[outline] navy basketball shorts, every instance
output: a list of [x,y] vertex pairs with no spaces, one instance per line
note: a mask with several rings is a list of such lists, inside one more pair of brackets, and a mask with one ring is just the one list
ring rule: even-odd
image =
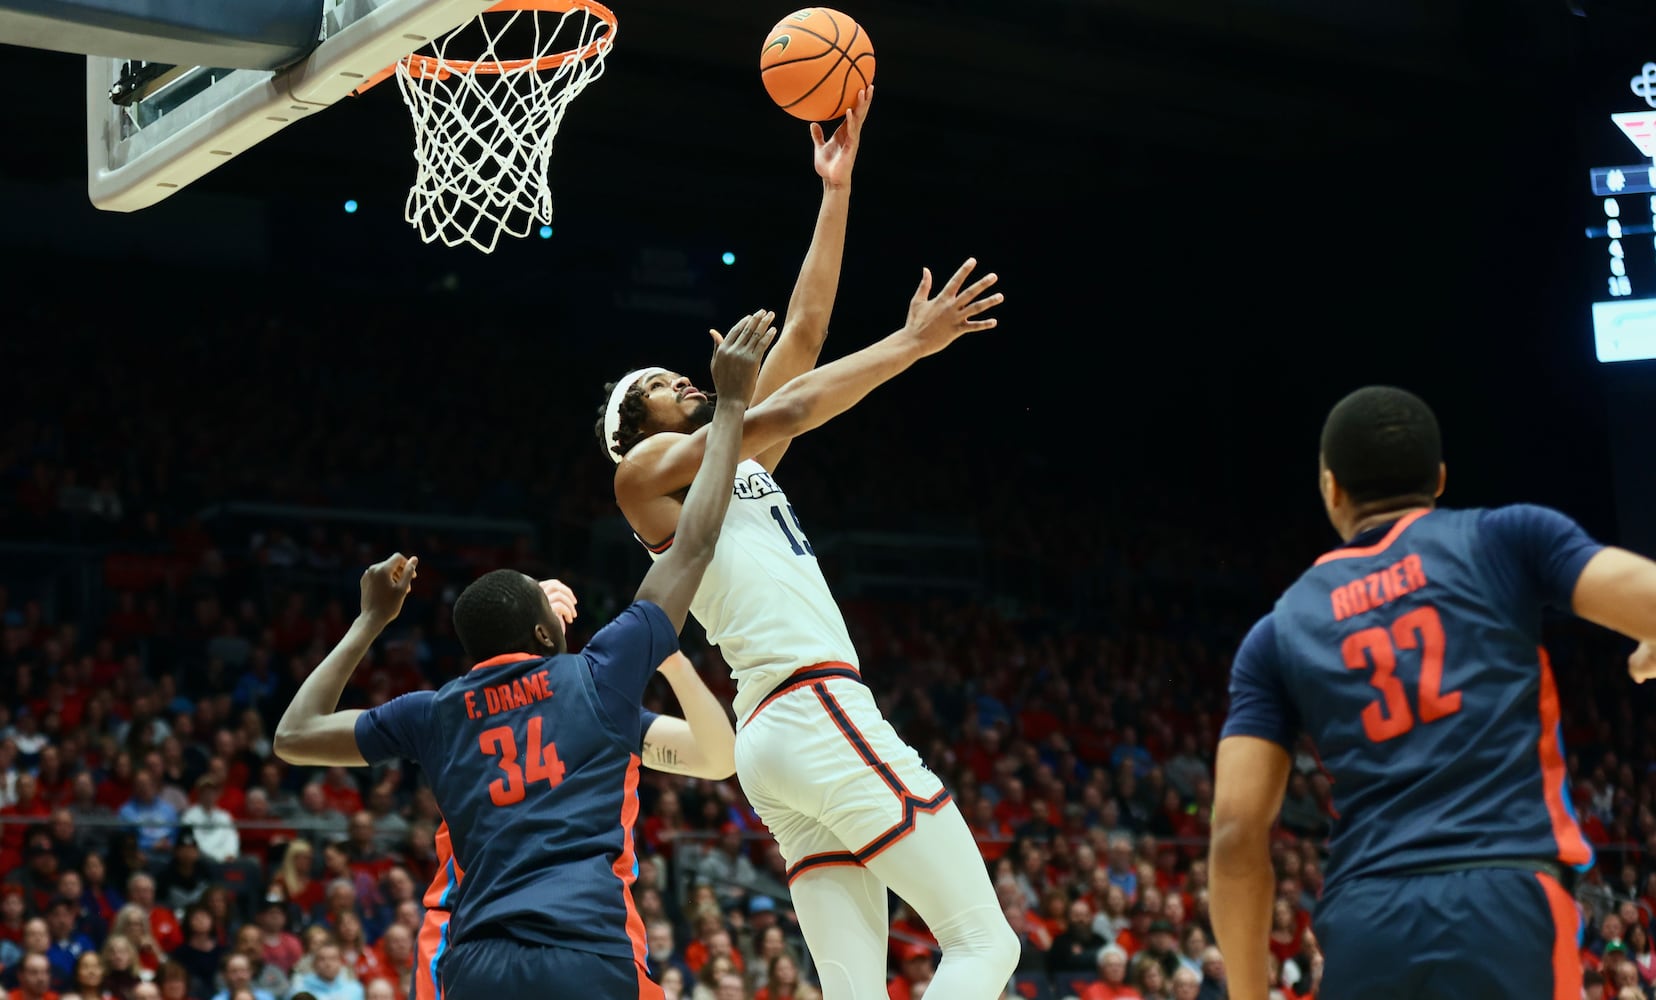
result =
[[1480,996],[1508,1000],[1579,1000],[1581,995],[1580,914],[1571,895],[1550,875],[1517,868],[1476,868],[1448,872],[1351,880],[1320,901],[1313,925],[1325,962],[1318,1000],[1466,1000]]
[[483,938],[457,944],[442,957],[439,970],[443,1000],[662,1000],[664,994],[635,960],[571,949],[529,944],[505,938]]

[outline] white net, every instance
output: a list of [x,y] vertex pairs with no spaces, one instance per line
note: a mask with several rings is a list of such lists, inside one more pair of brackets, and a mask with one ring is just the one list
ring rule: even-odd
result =
[[486,253],[494,251],[502,232],[522,238],[540,225],[550,224],[553,210],[548,170],[557,131],[566,108],[587,85],[600,76],[615,34],[614,16],[600,5],[581,0],[531,4],[521,0],[508,0],[469,24],[433,42],[428,54],[416,54],[396,64],[396,78],[413,120],[417,173],[406,203],[405,217],[427,243],[469,244]]

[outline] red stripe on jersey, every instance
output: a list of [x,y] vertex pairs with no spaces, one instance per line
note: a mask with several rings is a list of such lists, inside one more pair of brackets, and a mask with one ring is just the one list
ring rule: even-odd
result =
[[637,754],[629,756],[620,822],[624,840],[622,850],[611,867],[622,886],[622,897],[626,912],[626,928],[632,947],[637,974],[640,1000],[664,1000],[664,991],[649,979],[646,969],[647,945],[644,924],[635,904],[631,889],[636,877],[636,861],[634,830],[639,811],[638,789],[640,760]]
[[1398,520],[1381,540],[1373,545],[1360,548],[1341,548],[1325,554],[1316,560],[1315,565],[1320,566],[1332,561],[1343,559],[1369,557],[1385,551],[1406,528],[1430,512],[1430,509],[1419,509]]
[[1552,1000],[1578,1000],[1582,994],[1583,971],[1578,943],[1580,914],[1574,899],[1552,876],[1542,873],[1535,874],[1547,899],[1555,929],[1552,953],[1553,977],[1552,989],[1548,995]]
[[1540,676],[1540,727],[1539,754],[1543,772],[1543,791],[1560,861],[1571,866],[1585,864],[1592,860],[1592,852],[1575,820],[1570,813],[1563,794],[1567,772],[1559,741],[1560,710],[1550,658],[1542,647],[1539,651]]
[[545,658],[536,654],[524,653],[509,653],[487,659],[476,664],[471,669],[473,670],[536,659]]

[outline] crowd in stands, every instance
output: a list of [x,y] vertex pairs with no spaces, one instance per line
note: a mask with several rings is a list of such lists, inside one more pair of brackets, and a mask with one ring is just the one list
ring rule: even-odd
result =
[[[570,638],[576,647],[631,594],[630,567],[589,564],[591,524],[614,513],[583,394],[567,434],[549,433],[514,409],[542,377],[505,366],[492,394],[444,377],[442,361],[339,342],[328,363],[298,368],[290,359],[340,330],[296,332],[263,326],[236,349],[284,379],[280,393],[217,380],[209,352],[168,354],[169,377],[195,387],[184,401],[121,370],[127,359],[89,357],[74,387],[19,386],[16,418],[0,424],[0,539],[10,543],[0,591],[0,982],[15,1000],[389,1000],[407,996],[440,814],[413,768],[300,769],[271,756],[271,729],[299,683],[350,623],[360,569],[394,547],[421,556],[420,587],[347,689],[346,705],[365,707],[456,675],[468,666],[449,621],[453,598],[472,577],[502,564],[571,582],[583,600]],[[940,509],[984,540],[989,588],[905,599],[852,593],[842,599],[867,679],[893,723],[955,792],[1023,947],[1013,996],[1209,1000],[1225,996],[1224,960],[1210,934],[1205,849],[1229,657],[1250,621],[1327,537],[1321,525],[1241,537],[1164,497],[1108,502],[1141,514],[1127,527],[972,479],[956,458],[875,496],[895,444],[871,439],[867,449],[833,456],[861,474],[826,477],[802,461],[788,488],[815,531],[860,527],[885,503],[896,520]],[[781,857],[736,784],[650,774],[641,786],[637,897],[653,969],[673,999],[799,1000],[819,994],[787,898]],[[1590,924],[1582,946],[1596,1000],[1656,1000],[1650,921],[1656,910],[1656,744],[1639,723],[1647,705],[1626,687],[1615,646],[1594,631],[1561,625],[1554,640],[1575,806],[1600,857],[1577,890]],[[1331,820],[1329,785],[1307,746],[1297,759],[1273,848],[1279,883],[1270,947],[1276,989],[1284,1000],[1313,996],[1323,963],[1312,930]],[[203,510],[228,500],[530,520],[522,534],[352,518],[218,517]],[[889,977],[892,1000],[919,1000],[937,963],[937,946],[918,915],[894,903]],[[733,694],[720,656],[690,629],[686,648],[718,694]],[[33,362],[75,353],[73,338],[25,349]],[[420,385],[419,406],[383,408],[404,383]],[[83,565],[91,585],[47,566]],[[664,684],[649,707],[673,710]]]

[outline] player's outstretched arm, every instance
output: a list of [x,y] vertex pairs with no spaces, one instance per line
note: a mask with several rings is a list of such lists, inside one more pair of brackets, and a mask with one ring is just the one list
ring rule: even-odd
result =
[[727,712],[699,675],[694,666],[682,653],[676,653],[658,668],[672,688],[685,717],[658,716],[643,736],[642,764],[655,770],[712,780],[728,779],[735,771],[734,753],[735,733]]
[[1275,882],[1270,850],[1270,832],[1280,811],[1291,763],[1289,753],[1277,742],[1250,736],[1231,736],[1220,740],[1217,756],[1209,867],[1211,920],[1218,945],[1224,956],[1230,1000],[1267,1000],[1269,938]]
[[[758,405],[788,381],[815,366],[825,340],[841,271],[847,225],[852,173],[860,141],[860,134],[873,98],[872,85],[858,92],[857,99],[832,137],[825,139],[820,123],[810,123],[815,167],[823,182],[823,194],[813,237],[788,304],[778,341],[762,365],[752,404]],[[773,473],[790,443],[786,440],[756,456],[761,465]]]
[[1626,550],[1612,547],[1601,550],[1586,563],[1576,584],[1572,602],[1575,614],[1627,636],[1641,643],[1629,661],[1630,675],[1641,683],[1656,676],[1656,562]]
[[[919,359],[942,350],[967,333],[994,328],[997,320],[980,318],[983,313],[1004,301],[1002,294],[984,295],[998,278],[992,273],[965,287],[976,261],[968,258],[936,296],[930,295],[932,277],[927,269],[911,302],[905,326],[870,346],[794,378],[766,400],[745,412],[739,458],[752,458],[845,412],[882,384],[909,368]],[[616,498],[634,525],[648,519],[644,506],[677,493],[692,481],[704,460],[712,425],[688,435],[658,433],[635,446],[620,463],[615,482]]]
[[399,614],[417,572],[418,558],[406,558],[399,553],[366,569],[361,579],[361,612],[342,639],[305,680],[277,725],[272,748],[276,755],[290,764],[312,766],[363,766],[366,762],[358,747],[355,729],[360,710],[337,711],[339,699],[349,678],[381,632]]
[[682,630],[689,606],[710,563],[733,492],[734,475],[741,448],[743,419],[753,392],[760,362],[776,335],[773,312],[759,311],[738,322],[727,339],[712,331],[716,346],[711,370],[720,401],[707,431],[705,457],[692,481],[679,518],[672,548],[648,571],[634,599],[653,602],[665,612],[676,632]]

